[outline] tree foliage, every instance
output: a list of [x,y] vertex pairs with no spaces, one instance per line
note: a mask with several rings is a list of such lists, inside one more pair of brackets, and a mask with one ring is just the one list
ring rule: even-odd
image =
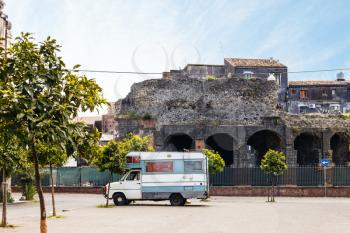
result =
[[[15,172],[27,165],[26,151],[23,144],[19,137],[20,135],[19,130],[5,122],[0,121],[0,170],[3,184],[1,186],[1,193],[0,191],[1,200],[0,201],[3,202],[2,209],[2,217],[1,226],[6,228],[7,224],[7,203],[13,201],[8,190],[8,186],[7,179]],[[18,132],[18,136],[14,133]]]
[[8,177],[16,171],[23,168],[24,167],[28,164],[27,156],[27,152],[24,145],[22,143],[20,139],[16,135],[11,133],[7,130],[0,126],[0,168],[1,170],[5,170],[6,176]]
[[219,172],[222,172],[225,165],[225,163],[223,159],[220,155],[220,154],[215,151],[208,149],[203,149],[202,152],[207,156],[208,160],[208,162],[209,172],[212,174]]
[[269,149],[264,156],[261,162],[261,163],[260,167],[265,174],[279,175],[288,168],[287,164],[285,162],[286,157],[285,156],[282,152],[277,151],[270,149]]
[[92,162],[92,159],[98,155],[100,151],[99,141],[101,137],[101,133],[95,128],[90,129],[83,123],[79,122],[75,124],[79,129],[78,133],[76,133],[72,138],[72,142],[68,143],[66,148],[68,156],[72,156],[76,159],[84,160],[83,161],[88,164]]
[[[111,141],[101,148],[100,153],[96,154],[93,159],[93,163],[102,171],[106,171],[106,170],[110,172],[110,181],[108,185],[108,189],[107,196],[109,197],[110,185],[111,180],[112,182],[112,174],[114,173],[121,174],[125,173],[127,169],[126,166],[127,161],[126,156],[129,152],[134,151],[155,151],[151,144],[152,142],[149,136],[144,137],[140,137],[139,135],[132,134],[128,134],[124,139],[116,141],[116,140]],[[106,207],[108,207],[109,198],[106,198]]]
[[[103,104],[108,103],[102,96],[102,90],[95,81],[79,74],[77,70],[79,66],[75,66],[72,70],[67,69],[62,59],[58,54],[60,51],[60,47],[55,40],[50,37],[40,43],[36,43],[34,39],[30,34],[26,33],[16,38],[14,42],[8,50],[8,58],[0,54],[0,119],[7,122],[12,121],[25,132],[21,140],[25,144],[29,146],[29,156],[33,161],[35,173],[35,177],[40,204],[41,222],[41,232],[47,232],[45,203],[40,182],[38,145],[42,141],[48,144],[60,145],[64,149],[67,143],[73,142],[72,136],[76,135],[77,129],[76,124],[71,122],[77,116],[79,111],[92,111]],[[47,156],[51,157],[50,153]]]
[[121,140],[114,140],[109,142],[104,146],[101,149],[100,153],[95,156],[93,160],[93,164],[95,164],[99,169],[103,171],[107,170],[112,173],[116,173],[121,174],[125,173],[126,169],[126,156],[129,152],[134,151],[155,151],[151,143],[151,139],[149,136],[143,137],[133,134],[128,134],[127,137]]
[[58,144],[51,144],[47,143],[44,141],[38,140],[37,145],[37,152],[39,157],[39,161],[42,166],[47,166],[51,165],[55,167],[60,167],[64,165],[68,159],[68,157],[65,148],[63,148]]
[[269,149],[264,156],[261,162],[261,163],[260,167],[265,174],[269,174],[271,179],[271,186],[272,192],[271,201],[270,198],[270,193],[268,196],[268,201],[274,202],[275,200],[275,191],[274,187],[276,183],[277,176],[283,173],[283,171],[287,170],[287,165],[285,162],[286,157],[285,156],[282,152],[270,149]]

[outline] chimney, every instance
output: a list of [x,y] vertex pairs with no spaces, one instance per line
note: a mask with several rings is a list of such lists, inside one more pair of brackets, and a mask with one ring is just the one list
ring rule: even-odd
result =
[[336,75],[336,80],[339,81],[345,81],[344,74],[345,73],[341,72]]

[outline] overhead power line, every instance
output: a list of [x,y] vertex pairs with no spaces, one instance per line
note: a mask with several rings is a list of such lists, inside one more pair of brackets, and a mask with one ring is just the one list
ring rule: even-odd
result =
[[[117,74],[130,74],[143,75],[141,74],[150,75],[160,75],[163,73],[161,72],[144,72],[124,71],[104,70],[79,69],[75,71],[90,73],[98,73]],[[282,72],[277,72],[280,73],[296,74],[305,73],[317,73],[326,72],[339,71],[343,71],[350,70],[350,67],[345,67],[347,68],[335,68],[327,69],[307,70],[294,71]],[[284,68],[271,68],[272,71],[275,71],[279,69],[286,69]],[[258,75],[261,74],[271,74],[269,73],[253,73]]]
[[141,72],[125,71],[120,71],[104,70],[90,70],[78,69],[80,70],[76,70],[80,72],[95,73],[102,73],[119,74],[163,74],[160,72]]

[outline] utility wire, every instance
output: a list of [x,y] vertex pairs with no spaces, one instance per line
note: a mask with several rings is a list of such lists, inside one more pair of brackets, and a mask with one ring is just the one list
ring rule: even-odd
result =
[[[285,70],[284,69],[286,68],[268,68],[266,69],[271,69],[272,72],[268,73],[253,73],[253,75],[266,74],[276,73],[283,74],[292,74],[311,73],[329,72],[334,71],[343,71],[350,70],[350,66],[345,68],[323,69],[313,70],[290,71],[286,72],[276,72],[276,70],[281,69]],[[160,72],[143,72],[123,71],[103,70],[97,70],[81,69],[77,69],[79,70],[74,70],[79,72],[94,73],[98,73],[117,74],[134,74],[156,75],[160,75],[164,73]]]
[[80,72],[95,73],[102,73],[119,74],[161,74],[163,73],[157,72],[141,72],[125,71],[119,71],[103,70],[91,70],[77,69],[79,70],[75,70]]

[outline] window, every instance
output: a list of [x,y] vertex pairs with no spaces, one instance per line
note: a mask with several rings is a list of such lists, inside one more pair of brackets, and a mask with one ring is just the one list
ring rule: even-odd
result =
[[125,180],[131,181],[135,181],[140,180],[140,172],[138,171],[134,171],[130,173]]
[[140,162],[140,156],[127,156],[127,163],[134,164],[139,164]]
[[146,162],[146,172],[173,172],[173,162],[171,161],[167,161],[163,162]]
[[308,91],[306,90],[300,90],[300,98],[307,98],[308,96]]
[[184,172],[203,172],[203,162],[201,161],[184,161]]
[[335,95],[336,94],[336,90],[334,89],[332,89],[332,95]]
[[293,96],[294,95],[296,94],[296,90],[295,89],[291,89],[290,92]]
[[253,77],[251,76],[255,73],[251,71],[244,71],[243,74],[245,77],[246,78],[248,79]]

